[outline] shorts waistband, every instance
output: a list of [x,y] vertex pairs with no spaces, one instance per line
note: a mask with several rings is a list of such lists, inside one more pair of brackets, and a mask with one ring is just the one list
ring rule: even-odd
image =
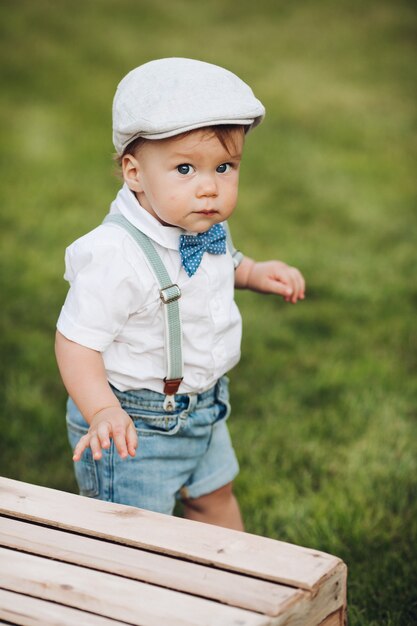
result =
[[[183,393],[175,394],[175,404],[179,407],[189,406],[190,404],[194,405],[198,404],[202,408],[209,405],[218,398],[221,393],[222,388],[227,385],[227,379],[223,376],[210,388],[200,393]],[[144,389],[121,391],[111,385],[113,391],[119,400],[129,405],[141,404],[143,401],[163,405],[166,395],[152,390]]]

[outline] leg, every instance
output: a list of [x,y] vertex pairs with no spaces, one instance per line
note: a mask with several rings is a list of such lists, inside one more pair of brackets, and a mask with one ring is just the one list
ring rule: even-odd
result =
[[184,517],[195,521],[199,521],[224,527],[243,531],[244,527],[238,503],[232,491],[232,481],[224,486],[206,495],[201,496],[197,498],[187,498],[183,500],[184,506]]

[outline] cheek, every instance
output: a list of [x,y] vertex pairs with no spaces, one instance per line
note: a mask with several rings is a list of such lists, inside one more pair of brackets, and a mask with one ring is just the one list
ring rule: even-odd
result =
[[170,206],[177,201],[178,194],[176,190],[171,189],[169,184],[159,184],[155,191],[154,197],[158,204],[162,207]]
[[169,193],[171,194],[167,194],[167,203],[168,207],[174,208],[179,204],[181,204],[181,196],[177,193]]
[[234,183],[231,184],[226,187],[225,192],[225,196],[229,205],[233,206],[236,204],[238,196],[238,185]]
[[189,191],[186,185],[171,185],[167,187],[166,196],[169,201],[174,204],[183,202],[190,192]]

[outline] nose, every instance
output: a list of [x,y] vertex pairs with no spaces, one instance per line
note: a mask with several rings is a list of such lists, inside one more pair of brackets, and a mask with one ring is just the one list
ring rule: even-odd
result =
[[196,193],[197,197],[213,197],[218,195],[217,183],[215,177],[215,175],[211,174],[200,175],[198,182]]

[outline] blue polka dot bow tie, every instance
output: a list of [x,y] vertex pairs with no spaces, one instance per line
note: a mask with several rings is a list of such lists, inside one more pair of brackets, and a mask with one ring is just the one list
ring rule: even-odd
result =
[[191,277],[197,270],[201,262],[204,252],[208,252],[212,254],[226,254],[226,233],[224,227],[220,224],[214,224],[208,231],[194,235],[180,235],[180,241],[179,250],[181,257],[182,264],[187,274]]

